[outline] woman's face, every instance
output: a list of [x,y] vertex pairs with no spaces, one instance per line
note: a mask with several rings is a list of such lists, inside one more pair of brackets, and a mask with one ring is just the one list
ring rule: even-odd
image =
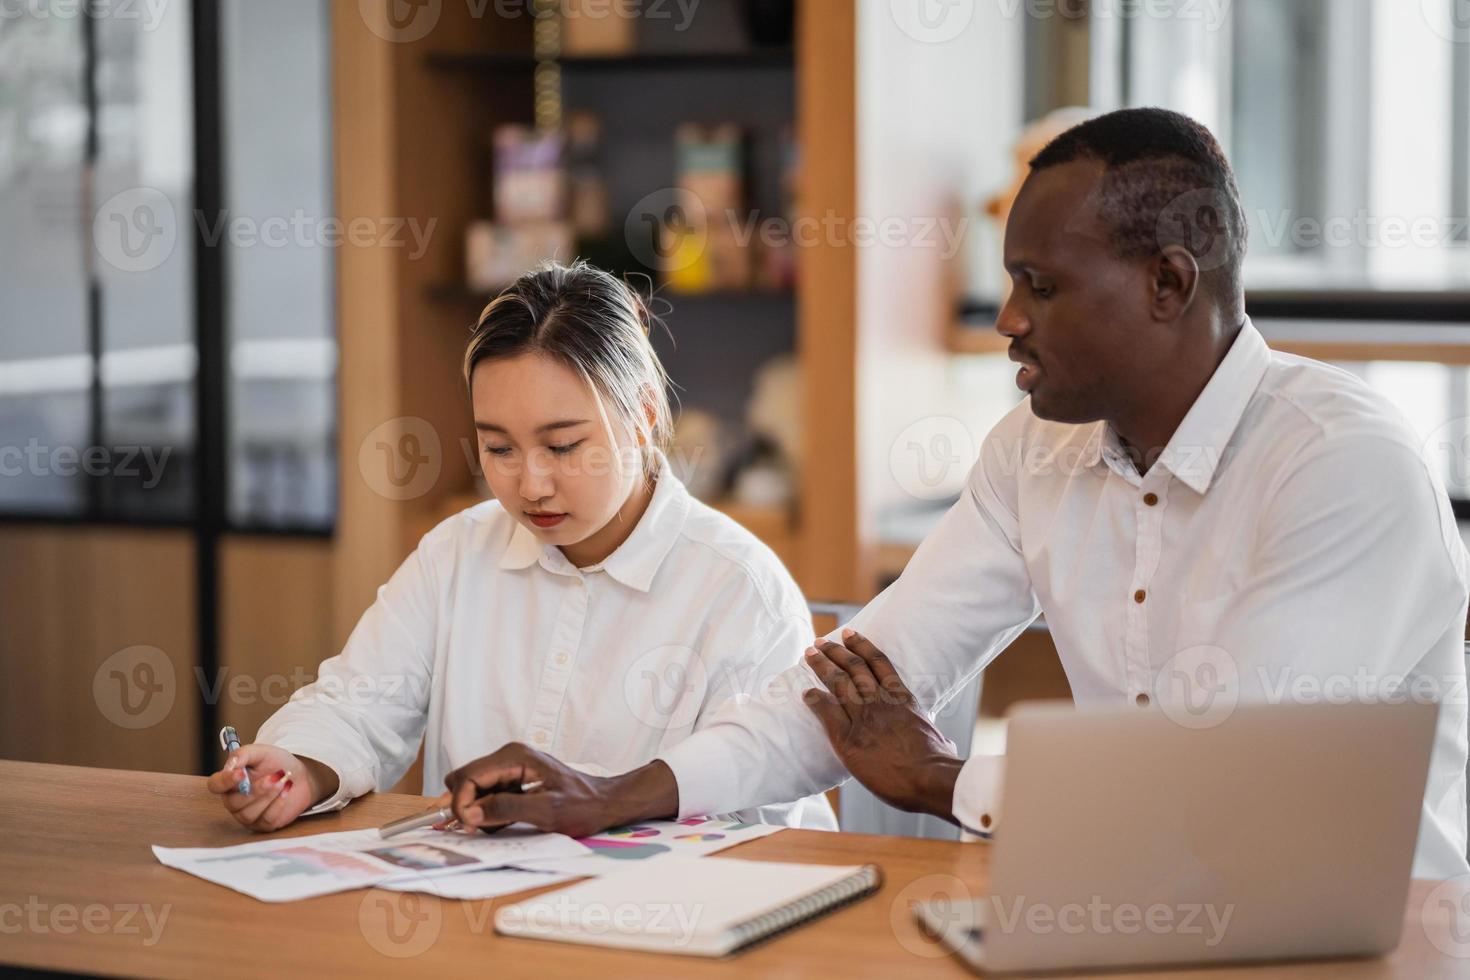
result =
[[507,511],[544,543],[567,549],[587,540],[608,525],[638,485],[643,473],[636,435],[616,417],[610,417],[614,430],[610,437],[595,395],[576,372],[545,354],[529,353],[510,358],[486,360],[476,365],[470,383],[482,467],[491,490]]

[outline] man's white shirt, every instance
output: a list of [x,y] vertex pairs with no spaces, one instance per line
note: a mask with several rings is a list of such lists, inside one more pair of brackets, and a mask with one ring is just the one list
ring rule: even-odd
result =
[[[1108,424],[1069,425],[1037,419],[1027,398],[986,437],[961,497],[919,548],[900,578],[849,623],[888,655],[927,712],[935,712],[1043,611],[1079,708],[1137,704],[1140,710],[1192,711],[1228,703],[1419,699],[1441,703],[1414,865],[1416,877],[1445,878],[1466,873],[1466,700],[1464,645],[1470,565],[1443,487],[1424,460],[1419,441],[1393,406],[1349,373],[1308,359],[1272,352],[1249,321],[1159,457],[1141,477]],[[816,719],[796,696],[751,698],[725,707],[716,721],[660,754],[678,781],[681,817],[806,796],[847,776]],[[1002,757],[976,755],[964,765],[952,800],[955,819],[975,831],[1000,827]],[[783,678],[786,692],[813,687],[816,677],[802,664]]]

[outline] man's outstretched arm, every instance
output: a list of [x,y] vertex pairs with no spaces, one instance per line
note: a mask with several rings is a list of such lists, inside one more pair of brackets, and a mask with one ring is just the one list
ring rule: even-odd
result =
[[[467,801],[460,816],[473,824],[525,820],[547,830],[585,832],[644,819],[724,813],[802,798],[841,782],[849,771],[822,722],[803,699],[821,683],[810,661],[790,668],[756,691],[743,692],[725,702],[706,726],[661,754],[659,760],[621,776],[598,778],[579,773],[523,746],[507,746],[471,781],[480,791],[490,788],[489,780],[513,776],[520,765],[545,785],[523,798],[499,793],[482,820],[474,820]],[[1005,468],[1026,417],[1023,407],[992,431],[958,501],[921,545],[901,578],[866,606],[848,626],[884,652],[912,696],[912,710],[928,718],[1016,637],[1039,612],[1021,550],[1015,507],[1017,474]],[[946,785],[952,796],[957,759],[919,754],[909,761],[933,779],[925,783],[926,810],[943,814]],[[472,802],[476,789],[463,789],[462,798]]]

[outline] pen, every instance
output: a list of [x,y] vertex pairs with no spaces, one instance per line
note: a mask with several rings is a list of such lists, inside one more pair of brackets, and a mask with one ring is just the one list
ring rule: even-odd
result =
[[[227,759],[241,748],[236,730],[230,726],[225,726],[221,731],[219,736],[221,745],[227,754]],[[242,767],[243,776],[237,788],[240,793],[245,796],[250,796],[252,791],[251,784],[248,774],[248,770]]]
[[[435,810],[399,819],[382,826],[379,830],[380,837],[385,839],[408,831],[422,828],[453,819],[454,815],[452,806],[446,806]],[[534,781],[521,784],[517,790],[522,793],[532,792],[541,788],[544,781]]]

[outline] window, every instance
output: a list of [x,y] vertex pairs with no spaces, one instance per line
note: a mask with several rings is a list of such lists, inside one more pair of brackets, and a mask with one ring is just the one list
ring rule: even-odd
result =
[[[1164,105],[1205,121],[1220,138],[1237,171],[1251,232],[1245,282],[1251,291],[1391,291],[1450,292],[1470,290],[1470,230],[1465,226],[1470,192],[1470,24],[1456,16],[1458,0],[1293,0],[1236,0],[1227,6],[1184,2],[1147,5],[1158,15],[1128,17],[1113,30],[1094,31],[1095,60],[1119,67],[1100,104]],[[1111,47],[1111,62],[1097,49]]]
[[24,14],[0,18],[0,231],[5,258],[0,275],[0,510],[36,516],[183,518],[190,512],[193,440],[191,251],[177,246],[176,216],[185,212],[191,176],[188,10],[175,5],[162,9],[158,18],[85,16],[80,6],[28,7]]
[[331,165],[328,4],[298,0],[229,0],[223,6],[224,209],[209,226],[219,232],[225,253],[225,332],[227,339],[228,518],[231,525],[249,527],[331,527],[336,503],[335,407],[337,354],[334,317],[335,259],[330,245]]
[[[192,4],[27,4],[0,13],[0,381],[0,516],[180,524],[205,520],[235,529],[329,530],[336,514],[334,256],[321,227],[331,220],[328,11],[326,0],[200,0]],[[219,27],[220,65],[206,57],[195,79],[194,20]],[[200,436],[201,419],[221,416],[223,437]],[[195,134],[196,97],[206,110],[207,134]],[[203,476],[223,473],[222,503]],[[209,270],[218,266],[220,284],[206,288]],[[221,364],[217,381],[204,365]]]

